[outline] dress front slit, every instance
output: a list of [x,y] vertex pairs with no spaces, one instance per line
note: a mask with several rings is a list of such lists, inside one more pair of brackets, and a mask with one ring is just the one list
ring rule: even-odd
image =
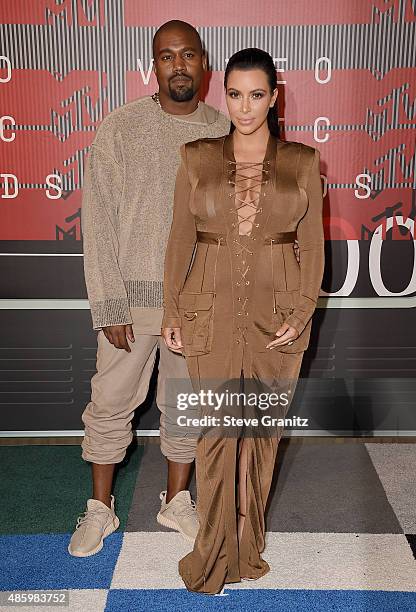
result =
[[[248,434],[244,437],[231,435],[202,435],[198,442],[196,462],[197,506],[200,528],[192,551],[179,561],[179,571],[188,589],[208,593],[219,593],[224,584],[238,582],[243,578],[258,579],[269,571],[269,565],[261,556],[265,546],[265,511],[272,481],[278,445],[283,431],[282,427],[276,429],[274,434],[261,437]],[[279,369],[283,377],[296,379],[300,366],[299,354],[276,353],[275,358],[281,361]],[[245,512],[244,525],[240,542],[238,535],[238,515],[241,478],[245,478]],[[247,469],[245,474],[239,473],[239,451],[243,443],[247,454]],[[269,371],[264,371],[264,378],[268,380]],[[261,370],[257,370],[257,376],[262,376]],[[240,389],[244,389],[244,377]],[[295,387],[295,382],[292,387],[292,395]]]

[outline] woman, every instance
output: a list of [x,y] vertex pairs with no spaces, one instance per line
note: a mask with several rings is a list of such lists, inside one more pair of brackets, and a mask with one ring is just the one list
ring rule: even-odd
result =
[[[210,381],[254,383],[269,389],[281,388],[284,380],[289,398],[293,395],[304,352],[309,343],[311,323],[323,275],[324,245],[319,151],[301,143],[284,142],[279,139],[276,71],[271,56],[260,49],[245,49],[233,55],[227,65],[224,82],[227,105],[232,125],[230,135],[191,142],[181,147],[182,162],[177,175],[172,225],[165,260],[163,335],[169,349],[183,353],[195,388],[208,390]],[[262,577],[270,568],[262,556],[265,531],[264,516],[282,427],[277,427],[271,436],[201,436],[198,442],[196,462],[197,504],[200,526],[193,550],[179,562],[179,571],[188,590],[214,594],[221,592],[223,584]],[[292,247],[296,238],[299,245],[299,264]],[[287,404],[279,415],[287,414]]]

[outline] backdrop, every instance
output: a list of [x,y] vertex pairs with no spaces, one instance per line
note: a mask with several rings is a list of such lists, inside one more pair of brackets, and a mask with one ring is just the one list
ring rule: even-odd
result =
[[[158,89],[152,72],[151,43],[156,28],[173,17],[195,24],[208,51],[210,67],[203,89],[203,99],[226,112],[222,81],[227,59],[237,50],[254,45],[271,53],[279,74],[279,112],[283,138],[319,147],[325,198],[326,269],[311,341],[304,360],[299,387],[290,413],[310,418],[310,433],[341,433],[416,434],[415,414],[416,370],[416,268],[414,224],[416,211],[415,146],[416,0],[351,0],[347,3],[325,0],[273,1],[268,0],[159,2],[135,0],[2,0],[0,35],[0,215],[1,334],[0,345],[0,435],[55,435],[81,432],[81,413],[89,399],[90,379],[95,370],[96,333],[92,331],[82,269],[81,191],[88,148],[103,117],[116,107]],[[147,403],[138,412],[134,425],[143,433],[157,434],[158,414],[151,386]]]

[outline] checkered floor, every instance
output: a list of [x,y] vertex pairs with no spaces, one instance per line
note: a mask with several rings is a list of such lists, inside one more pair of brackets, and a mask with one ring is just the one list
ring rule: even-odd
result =
[[[177,561],[191,549],[179,535],[158,525],[155,520],[166,475],[164,460],[157,444],[138,446],[119,470],[115,491],[117,513],[121,521],[120,529],[106,540],[104,550],[92,557],[79,560],[68,555],[67,545],[78,514],[83,511],[90,492],[90,467],[81,460],[79,447],[0,447],[0,461],[3,468],[0,549],[0,590],[69,590],[69,609],[98,612],[102,610],[182,610],[187,604],[202,609],[243,610],[254,607],[259,610],[332,610],[416,610],[416,444],[400,444],[349,442],[284,440],[279,449],[278,464],[267,514],[267,543],[264,556],[271,566],[271,572],[258,581],[227,586],[222,595],[215,597],[190,593],[185,589],[177,571]],[[39,608],[21,607],[25,611]]]

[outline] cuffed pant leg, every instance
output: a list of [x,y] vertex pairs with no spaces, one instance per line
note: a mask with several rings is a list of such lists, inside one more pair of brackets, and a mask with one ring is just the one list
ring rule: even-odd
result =
[[178,416],[199,417],[199,407],[188,407],[183,411],[178,409],[177,397],[179,393],[194,393],[185,358],[181,354],[175,353],[167,348],[164,339],[160,336],[159,343],[160,355],[156,402],[160,411],[160,441],[162,454],[169,460],[180,463],[191,463],[195,458],[199,427],[178,426]]
[[155,361],[157,346],[157,336],[147,335],[135,335],[135,343],[130,343],[131,353],[115,348],[106,338],[101,330],[97,338],[97,371],[91,380],[91,400],[85,408],[82,418],[85,428],[85,435],[82,445],[82,459],[99,464],[119,463],[125,458],[126,450],[133,438],[131,423],[135,410],[146,398]]

